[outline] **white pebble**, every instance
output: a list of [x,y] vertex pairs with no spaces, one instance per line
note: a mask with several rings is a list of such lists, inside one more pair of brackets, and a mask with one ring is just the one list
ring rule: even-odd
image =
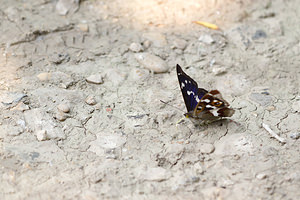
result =
[[96,98],[92,95],[90,95],[86,98],[85,102],[89,105],[94,105],[98,102],[94,99]]
[[212,144],[206,143],[205,144],[201,144],[201,145],[200,149],[201,153],[209,154],[213,152],[215,149],[215,148]]
[[29,110],[29,106],[23,103],[24,102],[19,102],[16,106],[11,109],[11,110],[15,110],[22,111]]
[[51,73],[48,73],[44,72],[39,74],[38,73],[37,78],[41,81],[46,81],[50,79],[51,77]]
[[138,52],[142,52],[144,50],[142,45],[138,43],[131,43],[129,47],[129,49],[133,52],[137,53]]
[[61,111],[65,113],[68,113],[70,110],[70,108],[68,104],[62,103],[58,105],[57,108]]
[[167,41],[165,35],[161,33],[157,32],[148,32],[143,34],[143,38],[148,39],[146,40],[150,40],[153,45],[153,46],[158,47],[165,47],[167,45]]
[[55,116],[56,119],[60,121],[63,121],[67,119],[65,118],[69,117],[64,113],[62,111],[58,111]]
[[180,39],[176,39],[173,41],[173,45],[172,48],[177,49],[184,50],[186,48],[187,44],[186,40]]
[[296,139],[300,138],[300,132],[295,132],[290,134],[290,138],[291,138],[295,140],[298,140]]
[[266,178],[268,176],[266,174],[262,173],[258,174],[256,176],[257,179],[261,180]]
[[94,74],[96,75],[92,75],[86,78],[86,81],[89,83],[98,84],[102,84],[103,83],[103,79],[101,75],[99,74]]
[[217,67],[213,67],[212,70],[213,74],[216,75],[220,75],[226,73],[227,70],[226,67],[225,67],[215,66]]
[[153,55],[149,53],[139,53],[135,55],[136,60],[144,67],[156,73],[163,73],[168,71],[169,69],[165,61],[160,58],[160,57]]
[[209,35],[201,35],[198,40],[206,44],[211,44],[215,42],[215,40]]
[[47,136],[47,131],[45,130],[41,130],[37,131],[37,132],[36,136],[39,141],[43,141],[48,139]]

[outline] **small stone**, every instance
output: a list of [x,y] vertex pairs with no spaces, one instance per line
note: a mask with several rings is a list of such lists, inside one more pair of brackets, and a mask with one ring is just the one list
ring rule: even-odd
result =
[[[52,63],[57,65],[63,63],[64,61],[66,62],[70,60],[70,55],[67,53],[59,53],[55,52],[51,54],[50,54],[48,58],[48,60]],[[59,75],[64,74],[63,72],[57,72],[62,74]]]
[[56,5],[56,12],[60,15],[67,15],[69,13],[74,13],[78,10],[79,6],[79,0],[58,0],[57,4]]
[[194,168],[196,172],[196,173],[201,174],[203,174],[204,171],[202,167],[199,162],[198,162],[194,164]]
[[200,36],[198,40],[206,44],[211,44],[215,42],[215,40],[209,35],[204,35]]
[[151,42],[148,40],[147,40],[143,42],[143,45],[144,49],[148,49],[151,45]]
[[139,80],[143,80],[147,78],[149,75],[149,71],[145,69],[133,69],[130,74],[130,78],[134,80],[135,81]]
[[226,67],[216,66],[212,68],[212,71],[214,75],[220,75],[226,73],[227,71]]
[[180,39],[175,39],[173,42],[173,46],[172,47],[173,49],[177,49],[184,50],[186,48],[187,44],[186,40]]
[[292,133],[288,136],[291,136],[289,137],[295,140],[298,140],[296,139],[300,138],[300,132],[296,132]]
[[86,81],[89,83],[98,84],[102,84],[103,83],[103,79],[101,75],[99,74],[94,74],[96,75],[92,75],[86,78]]
[[88,24],[82,23],[83,24],[79,24],[78,23],[77,28],[84,32],[88,32],[89,31],[89,27]]
[[213,152],[215,149],[215,148],[212,144],[206,143],[205,144],[201,144],[200,148],[200,152],[205,154],[209,154]]
[[2,125],[0,129],[1,132],[7,132],[5,133],[9,136],[17,136],[21,134],[22,132],[23,134],[24,129],[22,127],[18,126],[6,125]]
[[63,111],[61,112],[68,113],[70,110],[70,108],[68,104],[62,103],[57,106],[58,110]]
[[253,36],[252,37],[253,40],[257,40],[261,38],[266,38],[267,36],[267,34],[262,30],[257,30]]
[[158,32],[148,32],[150,33],[145,33],[144,32],[143,37],[146,39],[151,41],[153,45],[153,46],[158,47],[165,47],[167,45],[167,41],[165,36],[162,34]]
[[47,136],[47,131],[45,130],[41,130],[37,131],[37,132],[36,136],[39,141],[44,141],[48,139]]
[[48,73],[45,72],[38,74],[37,77],[40,81],[48,81],[51,77],[51,73]]
[[11,109],[11,110],[15,110],[22,111],[29,110],[29,106],[23,103],[24,102],[19,102],[16,106]]
[[266,174],[262,173],[258,174],[256,176],[257,179],[262,180],[266,178],[268,176]]
[[138,52],[142,52],[144,50],[142,45],[138,43],[131,43],[129,47],[129,49],[133,52],[137,53]]
[[136,60],[144,67],[154,72],[155,73],[163,73],[168,71],[169,69],[165,61],[160,58],[160,57],[153,55],[149,53],[139,53],[135,55]]
[[89,105],[93,105],[97,104],[97,101],[96,101],[94,96],[93,95],[89,95],[85,100],[85,102]]
[[105,73],[106,78],[112,83],[113,83],[113,85],[117,86],[121,84],[127,77],[128,76],[127,73],[120,70],[114,69],[108,69]]
[[249,97],[251,100],[258,103],[262,106],[266,106],[270,105],[273,100],[274,99],[270,96],[265,94],[257,93],[251,93]]
[[275,106],[269,106],[265,109],[271,112],[272,111],[276,110]]
[[[8,106],[13,106],[20,102],[24,97],[27,97],[27,95],[23,93],[13,92],[7,92],[9,93],[1,94],[0,97],[0,101],[3,105]],[[1,103],[0,105],[1,107]]]
[[155,167],[153,168],[148,168],[143,175],[143,179],[149,181],[156,181],[158,182],[166,180],[171,176],[170,172],[169,172],[165,169],[161,167]]
[[89,145],[90,145],[89,151],[96,153],[99,156],[104,156],[108,159],[116,159],[120,157],[122,153],[122,148],[126,142],[126,138],[119,135],[98,135],[96,140],[92,141]]
[[55,116],[56,119],[60,121],[62,121],[66,120],[68,116],[64,113],[62,111],[58,111]]

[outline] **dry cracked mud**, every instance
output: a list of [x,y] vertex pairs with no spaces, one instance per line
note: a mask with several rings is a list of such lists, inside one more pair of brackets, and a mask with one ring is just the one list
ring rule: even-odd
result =
[[[300,76],[300,5],[297,0],[239,1],[181,0],[113,1],[97,0],[34,0],[10,1],[0,0],[0,167],[0,199],[228,199],[297,199],[300,195],[300,127]],[[175,70],[176,64],[180,64],[186,72],[197,81],[199,86],[208,89],[218,89],[235,110],[233,117],[206,125],[196,126],[188,119],[178,123],[186,109],[181,94]],[[202,21],[216,24],[220,29],[214,30],[193,22]],[[169,105],[163,104],[160,100],[166,101]]]

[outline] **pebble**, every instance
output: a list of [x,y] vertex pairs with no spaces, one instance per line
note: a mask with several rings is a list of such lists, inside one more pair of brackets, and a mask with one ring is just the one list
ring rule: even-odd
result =
[[201,35],[198,40],[206,44],[211,44],[215,42],[215,40],[209,35]]
[[58,110],[63,111],[61,112],[68,113],[70,110],[70,108],[68,104],[62,103],[57,106]]
[[104,156],[108,159],[116,159],[120,156],[122,152],[121,151],[122,148],[126,142],[126,138],[119,135],[98,135],[96,140],[92,141],[89,145],[90,145],[89,151],[96,153],[99,156]]
[[47,136],[47,131],[45,130],[41,130],[37,131],[37,132],[36,136],[38,140],[39,141],[44,141],[48,139]]
[[110,69],[106,71],[105,74],[108,80],[113,83],[113,85],[117,86],[121,84],[127,77],[127,73],[116,69]]
[[262,180],[266,178],[268,176],[264,173],[259,173],[261,174],[257,174],[256,177],[257,179]]
[[162,34],[158,32],[148,32],[150,33],[145,33],[144,32],[143,37],[146,39],[152,42],[153,46],[158,47],[165,47],[167,45],[167,41],[165,36]]
[[171,176],[171,173],[167,170],[161,167],[155,167],[151,168],[148,168],[143,175],[143,179],[149,181],[156,181],[158,182],[166,180]]
[[66,120],[68,116],[63,112],[62,111],[58,111],[55,116],[56,119],[60,121],[65,121]]
[[41,81],[48,81],[51,77],[51,73],[44,72],[39,74],[38,73],[37,78]]
[[79,25],[78,23],[77,28],[84,32],[88,32],[89,31],[89,27],[88,24],[82,23],[80,24]]
[[15,110],[22,111],[29,110],[29,106],[23,103],[24,102],[19,102],[16,106],[11,109],[11,110]]
[[[70,60],[70,57],[68,53],[58,53],[54,52],[56,53],[51,54],[48,58],[49,61],[53,63],[58,65],[59,64],[60,64],[65,61],[66,61],[66,62]],[[61,73],[63,73],[62,71]]]
[[[43,109],[45,108],[33,108],[23,113],[25,114],[24,115],[25,121],[26,122],[28,129],[32,130],[36,133],[40,130],[46,130],[47,132],[47,138],[52,139],[65,139],[66,137],[63,131],[59,126],[58,122],[54,119],[55,115],[54,117],[50,115]],[[65,113],[60,112],[60,113],[65,114]]]
[[206,143],[202,144],[201,144],[200,148],[200,152],[203,153],[208,154],[212,153],[215,149],[215,148],[212,144]]
[[9,106],[14,105],[18,103],[25,97],[27,97],[27,95],[23,93],[13,92],[9,92],[5,94],[2,94],[0,97],[0,102],[6,106]]
[[216,66],[212,68],[212,73],[215,75],[220,75],[226,73],[227,71],[226,67],[218,66]]
[[198,162],[194,164],[194,168],[197,174],[203,174],[204,171],[202,167],[199,162]]
[[134,80],[134,81],[143,80],[147,78],[148,76],[149,78],[149,71],[145,69],[133,69],[130,73],[130,78]]
[[133,52],[137,53],[138,52],[142,52],[144,49],[142,45],[138,43],[131,43],[129,47],[129,49]]
[[289,137],[295,140],[298,140],[296,139],[300,138],[300,132],[296,132],[292,133],[288,136],[291,136]]
[[151,45],[151,42],[148,40],[147,40],[143,42],[143,45],[144,49],[148,49]]
[[160,58],[160,57],[153,55],[149,53],[139,53],[135,55],[136,60],[144,67],[154,72],[155,73],[163,73],[168,71],[169,69],[165,61]]
[[90,76],[86,78],[86,81],[89,83],[98,84],[102,84],[103,83],[103,79],[101,75],[99,74],[93,74],[95,75],[90,75]]
[[2,125],[0,129],[0,131],[5,133],[5,131],[7,135],[10,136],[17,136],[21,134],[22,132],[23,134],[24,129],[22,127],[18,126],[6,125]]
[[274,99],[270,96],[265,94],[257,93],[251,93],[249,97],[251,100],[255,102],[260,104],[262,106],[269,106],[273,100]]
[[252,37],[253,40],[257,40],[261,38],[266,38],[267,36],[267,34],[262,30],[257,30],[253,36]]
[[184,50],[186,48],[187,44],[186,40],[182,39],[175,39],[173,42],[173,46],[172,47],[173,49],[177,49]]
[[97,104],[97,101],[96,101],[94,96],[93,95],[89,95],[85,100],[85,102],[89,105],[93,105]]
[[58,0],[57,4],[56,5],[56,12],[60,15],[67,15],[69,13],[74,13],[78,10],[79,6],[79,0]]

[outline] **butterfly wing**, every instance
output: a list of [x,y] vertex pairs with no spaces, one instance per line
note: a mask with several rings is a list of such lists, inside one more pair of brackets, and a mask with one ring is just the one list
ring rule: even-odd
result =
[[212,90],[204,95],[195,108],[193,113],[193,117],[198,118],[200,118],[204,120],[209,119],[224,117],[230,117],[234,114],[234,110],[230,108],[228,108],[229,104],[224,100],[222,96],[218,90]]
[[207,92],[205,89],[199,88],[198,87],[197,83],[190,77],[185,73],[183,71],[181,67],[177,64],[176,68],[177,72],[178,79],[181,90],[184,100],[188,112],[189,112],[194,110],[198,104],[200,100]]

